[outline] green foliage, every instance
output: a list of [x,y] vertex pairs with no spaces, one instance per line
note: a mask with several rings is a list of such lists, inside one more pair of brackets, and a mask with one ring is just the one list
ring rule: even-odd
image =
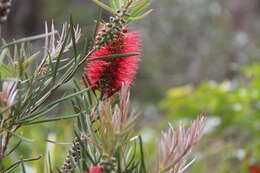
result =
[[259,87],[260,83],[259,76],[260,64],[255,64],[251,66],[244,69],[244,73],[247,75],[249,82],[244,81],[240,83],[237,81],[226,81],[218,83],[212,81],[203,83],[198,85],[197,87],[193,87],[189,85],[181,87],[171,89],[167,92],[167,96],[165,100],[161,103],[161,108],[167,110],[169,118],[178,118],[191,117],[196,115],[202,112],[206,112],[210,114],[210,116],[216,116],[221,118],[221,123],[219,128],[226,128],[233,124],[241,125],[241,127],[246,129],[248,128],[257,130],[257,126],[259,118],[259,107],[260,91]]
[[[219,153],[214,152],[215,148],[212,149],[208,144],[207,151],[215,154],[209,154],[212,155],[217,155],[221,158],[228,161],[224,163],[219,163],[219,170],[223,168],[223,172],[228,172],[232,167],[229,163],[228,158],[242,159],[235,156],[239,148],[242,148],[245,153],[251,157],[258,159],[260,159],[260,153],[258,147],[260,143],[260,134],[259,136],[260,123],[260,63],[255,63],[252,65],[242,69],[244,76],[240,81],[235,80],[233,81],[224,81],[219,83],[211,81],[202,83],[195,87],[188,85],[171,89],[167,93],[166,98],[161,102],[160,107],[167,111],[167,120],[189,118],[194,119],[194,116],[202,112],[208,113],[210,118],[216,118],[220,120],[220,122],[210,135],[217,141],[221,141],[223,150],[231,154],[225,156]],[[224,146],[231,145],[227,151]],[[238,168],[243,168],[243,164],[241,164]],[[205,164],[199,163],[205,166],[207,164],[205,160]],[[194,168],[198,169],[196,163]],[[246,161],[246,165],[250,163]],[[204,166],[200,166],[201,170]],[[244,159],[249,159],[245,157]],[[240,160],[243,163],[244,161]]]
[[108,0],[108,5],[98,0],[91,0],[95,3],[102,8],[106,10],[115,15],[119,14],[118,13],[117,11],[123,9],[127,9],[127,12],[130,18],[130,21],[139,20],[145,17],[150,14],[153,10],[151,9],[143,13],[143,11],[151,5],[151,1],[149,0],[130,0],[132,1],[126,0]]

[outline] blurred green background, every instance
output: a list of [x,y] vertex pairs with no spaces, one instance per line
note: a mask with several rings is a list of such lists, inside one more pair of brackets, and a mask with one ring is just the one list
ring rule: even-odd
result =
[[[206,135],[194,154],[198,160],[186,172],[217,173],[249,172],[250,165],[260,165],[260,74],[260,48],[260,0],[165,0],[155,1],[151,4],[154,12],[143,20],[129,26],[140,31],[143,39],[143,56],[133,90],[134,105],[143,112],[143,118],[140,122],[139,126],[147,144],[146,151],[154,153],[154,138],[160,134],[160,130],[165,129],[168,121],[173,122],[192,119],[202,113],[207,113],[209,117],[206,130]],[[12,11],[8,23],[3,26],[3,36],[6,40],[10,40],[38,34],[44,32],[44,21],[53,22],[60,27],[72,13],[75,23],[80,23],[86,35],[93,30],[94,20],[98,12],[97,7],[89,0],[13,0]],[[46,155],[48,150],[51,154],[52,159],[57,166],[62,163],[69,145],[56,145],[46,142],[46,139],[62,142],[70,142],[73,135],[73,122],[69,121],[52,123],[31,127],[29,126],[20,130],[23,135],[34,140],[22,145],[19,150],[13,158],[36,156],[38,154]],[[44,157],[39,161],[33,162],[30,168],[34,172],[44,172]],[[69,106],[62,105],[59,109],[55,110],[53,114],[59,114],[65,111],[70,113]],[[43,46],[42,42],[35,42],[35,48]],[[102,17],[106,20],[110,14],[104,12]]]

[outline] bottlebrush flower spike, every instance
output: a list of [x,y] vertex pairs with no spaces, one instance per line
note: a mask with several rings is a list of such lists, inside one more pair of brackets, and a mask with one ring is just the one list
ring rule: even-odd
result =
[[88,173],[103,173],[104,171],[104,169],[102,167],[98,166],[92,166],[89,168],[89,172],[85,172]]
[[[118,58],[97,60],[90,61],[87,65],[85,69],[85,77],[89,80],[90,84],[93,88],[93,90],[98,90],[105,94],[109,95],[114,93],[118,89],[125,83],[131,84],[136,74],[138,63],[140,59],[140,55],[133,56]],[[90,57],[90,59],[93,59],[101,57],[114,55],[119,54],[126,54],[135,53],[139,54],[141,51],[141,41],[139,37],[139,32],[130,32],[126,29],[122,30],[114,33],[114,38],[108,41],[108,43],[101,47],[93,53]],[[99,30],[104,33],[104,27]]]

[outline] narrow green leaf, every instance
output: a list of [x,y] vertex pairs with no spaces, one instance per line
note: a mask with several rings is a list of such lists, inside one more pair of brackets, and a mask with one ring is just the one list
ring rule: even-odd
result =
[[116,152],[116,156],[117,160],[116,158],[117,161],[118,173],[121,173],[121,161],[120,148],[118,148]]
[[50,118],[45,120],[41,120],[32,122],[25,123],[24,125],[32,125],[36,124],[49,122],[63,120],[72,119],[77,117],[80,116],[80,112],[79,114],[76,114],[64,116],[59,116],[54,118]]
[[146,1],[144,1],[143,4],[139,5],[139,7],[132,11],[131,16],[131,17],[135,17],[142,13],[143,11],[151,5],[151,2],[148,0]]
[[80,86],[77,80],[73,79],[73,84],[75,85],[76,89],[77,92],[81,90]]
[[5,170],[4,169],[4,173],[10,173],[14,170],[20,165],[18,164],[14,164],[12,165]]
[[116,8],[117,9],[121,9],[121,7],[124,6],[120,4],[120,0],[114,0]]
[[17,144],[5,155],[10,156],[8,155],[12,154],[12,152],[16,150],[22,142],[22,140],[19,140]]
[[79,95],[89,90],[91,88],[89,87],[90,88],[85,88],[79,91],[72,94],[66,96],[62,98],[58,99],[51,103],[46,106],[44,110],[48,109],[53,106],[60,103],[65,101],[71,98]]
[[3,49],[0,53],[0,64],[4,62],[4,59],[8,50],[9,49]]
[[54,84],[56,79],[57,73],[57,72],[60,61],[61,58],[63,53],[64,53],[65,48],[69,38],[70,33],[69,35],[71,29],[73,28],[71,27],[70,26],[68,33],[67,31],[66,36],[65,38],[62,46],[58,56],[57,58],[57,62],[55,64],[53,75],[53,82]]
[[10,133],[14,136],[21,140],[25,142],[30,143],[34,142],[34,140],[27,138],[21,135],[15,134],[14,132],[8,131]]
[[116,12],[110,7],[98,0],[92,0],[93,2],[97,4],[97,5],[110,12],[113,14],[116,14]]
[[112,8],[112,9],[116,10],[117,8],[114,2],[114,0],[108,0],[110,8],[111,6]]
[[26,173],[24,162],[24,160],[21,161],[22,173]]
[[124,7],[126,5],[128,0],[122,0],[124,1],[124,5],[123,3]]
[[96,24],[93,37],[93,43],[92,47],[94,44],[95,40],[98,33],[98,28],[99,30],[100,23],[102,16],[102,9],[100,8],[99,7],[97,19],[96,22]]
[[139,1],[134,1],[131,5],[132,8],[136,8],[135,9],[140,7],[144,5],[145,4],[150,2],[150,0],[137,0]]
[[0,51],[7,47],[9,47],[20,43],[36,40],[41,39],[46,37],[49,36],[53,35],[57,33],[57,31],[54,32],[46,33],[34,36],[23,38],[7,44],[3,45],[0,49]]
[[132,53],[128,54],[117,54],[109,56],[105,56],[97,58],[87,59],[88,62],[99,60],[111,59],[122,58],[127,58],[125,57],[140,55],[140,53]]
[[146,173],[145,158],[144,158],[143,143],[142,138],[143,137],[139,136],[138,135],[140,148],[141,158],[141,167],[142,173]]
[[58,142],[47,139],[45,141],[50,143],[62,145],[72,145],[72,143],[66,142]]
[[40,53],[41,52],[37,52],[25,60],[22,64],[22,68],[25,69],[29,66],[32,62]]
[[59,105],[54,105],[53,107],[49,107],[49,109],[46,109],[40,112],[35,112],[30,115],[25,117],[22,119],[20,119],[16,122],[13,124],[22,124],[30,122],[35,120],[41,117],[46,115],[46,113],[50,112],[52,110]]
[[[83,55],[87,55],[90,47],[89,48],[91,40],[90,42],[91,39],[88,39],[88,37],[85,38],[85,42],[83,46],[83,47],[82,51],[83,49]],[[96,34],[95,32],[94,34]],[[95,37],[95,36],[94,35],[94,37]]]
[[37,112],[32,113],[31,115],[26,117],[19,121],[19,123],[22,123],[22,121],[27,120],[27,122],[30,121],[26,119],[33,118],[31,121],[36,119],[40,117],[46,113],[50,111],[58,105],[56,104],[58,104],[65,101],[69,99],[85,92],[91,88],[85,88],[80,91],[66,96],[62,98],[58,99],[51,103],[47,105],[41,110]]
[[72,15],[70,17],[71,33],[73,46],[73,50],[75,63],[76,63],[76,57],[78,56],[76,43],[75,34],[74,25]]
[[48,161],[47,164],[48,162],[48,173],[53,173],[52,166],[51,156],[49,150],[48,152],[48,159],[47,157]]
[[80,129],[86,133],[87,133],[87,126],[85,120],[85,115],[81,113],[82,114],[78,117],[79,121],[80,125],[81,124],[82,129]]
[[130,20],[135,21],[133,20],[138,20],[142,19],[147,16],[154,11],[152,10],[154,9],[151,9],[149,10],[143,14],[139,16],[135,17],[130,17]]
[[16,162],[2,172],[7,173],[9,173],[14,170],[17,166],[20,166],[18,165],[22,162],[26,162],[38,160],[42,157],[41,155],[35,158],[25,159],[24,159]]

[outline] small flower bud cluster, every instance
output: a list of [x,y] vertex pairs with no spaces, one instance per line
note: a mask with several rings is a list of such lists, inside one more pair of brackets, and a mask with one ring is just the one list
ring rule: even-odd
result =
[[98,166],[90,166],[89,170],[90,171],[85,173],[103,173],[104,171],[104,169],[102,167]]
[[74,162],[78,162],[80,158],[80,146],[79,141],[76,137],[73,141],[72,147],[71,147],[70,151],[69,151],[67,156],[60,171],[62,173],[72,173],[74,169],[73,162],[74,160]]
[[6,21],[8,16],[10,12],[11,4],[12,0],[0,0],[0,23],[2,23]]
[[96,37],[96,41],[95,46],[96,44],[96,49],[98,49],[105,46],[107,44],[108,44],[112,39],[115,44],[114,43],[114,47],[118,46],[119,40],[125,36],[125,33],[127,33],[127,30],[125,26],[127,22],[129,15],[127,14],[127,10],[118,10],[116,16],[111,16],[109,22],[110,23],[105,23],[104,26],[98,33]]

